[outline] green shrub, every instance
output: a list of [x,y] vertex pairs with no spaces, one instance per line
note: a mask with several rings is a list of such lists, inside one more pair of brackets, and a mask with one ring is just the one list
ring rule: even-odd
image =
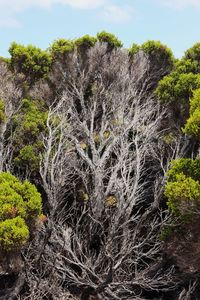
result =
[[168,103],[173,102],[176,100],[176,96],[174,92],[174,88],[177,81],[177,80],[173,75],[166,76],[162,79],[160,80],[157,88],[155,92],[159,99],[162,103]]
[[180,75],[174,87],[174,92],[176,96],[177,100],[179,97],[179,101],[187,99],[188,100],[192,95],[193,90],[198,88],[199,86],[200,88],[200,75],[194,74],[192,73],[184,74],[185,73],[181,74]]
[[12,251],[22,247],[28,240],[30,232],[36,224],[38,219],[41,214],[42,210],[42,203],[41,196],[34,185],[27,181],[21,182],[14,176],[9,173],[3,172],[0,175],[0,249],[7,251]]
[[172,214],[176,216],[182,222],[186,222],[190,221],[192,216],[194,212],[198,210],[200,206],[200,182],[199,184],[200,176],[200,157],[194,160],[187,158],[183,158],[172,161],[170,169],[167,173],[167,184],[166,182],[164,193],[168,200],[167,204]]
[[200,108],[200,89],[196,89],[193,93],[193,97],[190,100],[190,114],[192,115],[195,111],[195,110]]
[[134,43],[133,43],[131,47],[132,48],[129,48],[128,52],[129,50],[129,55],[132,56],[133,56],[137,53],[138,53],[141,48],[140,46]]
[[184,104],[188,105],[189,99],[192,95],[193,91],[194,90],[200,87],[200,76],[199,74],[187,73],[183,73],[179,74],[175,71],[170,74],[171,75],[166,76],[160,81],[156,90],[156,94],[161,102],[166,103],[175,103]]
[[186,52],[184,57],[182,59],[175,62],[174,67],[171,73],[162,79],[159,83],[157,88],[156,93],[159,99],[164,103],[173,103],[180,106],[184,104],[185,110],[187,115],[189,104],[189,99],[192,95],[194,90],[200,88],[200,63],[199,56],[200,58],[199,43]]
[[174,57],[172,52],[171,49],[164,45],[159,41],[150,41],[152,40],[145,42],[146,43],[142,44],[141,48],[143,51],[154,59],[161,61],[167,63],[165,64],[173,65],[174,61]]
[[94,46],[97,40],[96,38],[89,35],[84,35],[83,37],[76,39],[74,43],[75,43],[75,45],[78,50],[79,51],[83,51],[88,49]]
[[36,144],[32,145],[27,145],[20,149],[19,153],[15,159],[14,158],[14,163],[17,167],[30,170],[33,172],[38,170],[39,169],[40,161],[39,151],[37,151],[41,148],[36,146],[38,145]]
[[168,199],[167,203],[169,208],[173,214],[181,215],[183,216],[192,213],[195,209],[199,207],[200,203],[200,186],[199,181],[196,181],[190,177],[188,177],[182,173],[176,175],[176,181],[170,182],[167,183],[165,187],[165,195]]
[[53,58],[55,58],[61,55],[66,55],[64,54],[70,53],[74,51],[75,45],[73,41],[71,40],[61,39],[57,39],[59,40],[54,41],[51,46],[50,48],[50,52]]
[[185,73],[189,73],[198,74],[199,72],[199,66],[197,61],[190,59],[182,58],[182,59],[177,61],[175,64],[175,69],[177,73],[178,74]]
[[11,56],[10,63],[12,69],[24,74],[28,79],[31,82],[45,77],[48,73],[50,69],[52,61],[51,57],[49,53],[38,48],[32,45],[25,46],[17,43],[13,42],[9,48],[9,52]]
[[104,31],[97,33],[97,38],[100,43],[107,43],[110,48],[114,48],[121,47],[123,46],[122,42],[113,34],[109,33],[105,31]]
[[193,96],[190,100],[190,117],[189,117],[183,130],[183,132],[187,133],[189,135],[193,136],[199,140],[200,140],[200,89],[198,89],[194,91]]
[[3,100],[0,100],[0,124],[4,122],[6,120],[5,109],[5,104]]
[[189,59],[193,61],[198,61],[196,62],[200,63],[200,43],[196,43],[196,44],[185,52],[184,58],[188,60]]
[[29,238],[29,230],[24,220],[20,217],[17,217],[12,219],[8,219],[4,221],[0,221],[0,248],[6,252],[11,251],[15,251],[19,249],[24,246],[27,242]]
[[12,122],[13,131],[14,135],[13,134],[14,139],[13,143],[14,147],[14,165],[22,169],[27,169],[31,172],[37,171],[39,168],[40,154],[43,150],[43,144],[41,141],[41,137],[42,133],[46,131],[46,121],[47,115],[45,106],[43,102],[24,99],[22,103],[20,111],[13,117]]
[[171,182],[176,181],[176,176],[182,173],[187,176],[192,178],[195,180],[199,180],[200,178],[200,158],[194,159],[195,160],[188,158],[182,158],[180,159],[179,159],[171,161],[171,163],[169,171],[167,172],[167,176],[168,182]]
[[199,141],[200,139],[200,109],[196,109],[194,113],[191,115],[187,121],[187,122],[184,129],[182,130],[186,133],[197,138]]

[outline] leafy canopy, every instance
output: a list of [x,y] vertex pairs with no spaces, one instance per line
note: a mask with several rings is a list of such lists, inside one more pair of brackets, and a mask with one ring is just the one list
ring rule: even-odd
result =
[[76,39],[74,43],[78,51],[83,51],[88,49],[94,46],[97,40],[96,38],[89,35],[85,35],[81,37],[77,39]]
[[159,83],[156,93],[159,99],[164,103],[172,103],[185,104],[185,106],[188,106],[189,100],[194,90],[200,88],[200,42],[191,48],[186,51],[182,59],[176,62],[173,71],[168,75],[162,79]]
[[13,130],[14,134],[14,141],[13,141],[15,149],[14,154],[14,164],[22,169],[29,169],[29,171],[37,171],[39,167],[40,158],[39,154],[43,149],[43,145],[41,139],[41,134],[45,131],[46,127],[46,118],[47,116],[44,103],[40,101],[36,101],[28,99],[23,99],[21,105],[21,109],[18,114],[15,115],[12,121]]
[[193,136],[199,140],[200,140],[200,89],[198,89],[193,92],[193,96],[190,100],[190,115],[183,130],[183,131],[189,135]]
[[50,69],[52,61],[51,55],[47,52],[40,49],[32,45],[25,46],[17,43],[13,42],[9,48],[9,52],[11,56],[10,64],[12,69],[17,71],[18,72],[22,73],[30,79],[28,80],[34,81],[38,80],[38,79],[46,77]]
[[97,34],[97,40],[101,43],[108,43],[108,45],[112,48],[122,47],[123,45],[121,41],[113,34],[109,33],[105,31],[103,31],[98,33]]
[[165,188],[165,195],[168,199],[167,203],[169,208],[174,215],[181,217],[181,219],[188,218],[186,217],[191,216],[194,211],[200,207],[200,185],[199,181],[200,177],[200,158],[194,160],[186,158],[183,158],[172,161],[170,169],[167,174],[167,182]]
[[174,57],[172,52],[170,48],[169,48],[165,45],[164,45],[159,41],[155,41],[151,40],[146,42],[141,45],[141,49],[146,53],[155,58],[160,60],[161,59],[164,61],[169,62],[167,63],[173,64],[174,60]]
[[0,126],[2,122],[3,123],[6,119],[5,110],[5,104],[3,100],[0,100]]
[[30,225],[36,224],[37,220],[41,213],[42,209],[42,205],[41,196],[38,192],[35,186],[26,180],[22,183],[14,176],[9,173],[3,172],[0,175],[0,249],[7,251],[14,251],[20,248],[27,243],[32,226]]
[[49,50],[53,58],[55,58],[59,56],[59,55],[63,55],[74,51],[75,45],[73,41],[71,40],[63,39],[59,39],[55,41],[54,41],[50,47],[50,49]]
[[174,62],[174,57],[172,52],[171,49],[164,45],[159,41],[150,40],[140,45],[138,45],[134,43],[129,50],[129,55],[132,56],[133,56],[141,50],[148,55],[149,55],[150,58],[155,61],[162,61],[162,63],[164,63],[168,66],[173,66]]

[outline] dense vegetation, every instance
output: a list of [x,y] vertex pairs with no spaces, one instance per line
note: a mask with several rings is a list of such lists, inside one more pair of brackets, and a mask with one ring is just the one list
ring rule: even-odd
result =
[[148,41],[141,45],[133,44],[130,49],[124,49],[122,43],[112,34],[102,31],[95,37],[87,35],[74,40],[59,39],[53,42],[46,51],[31,45],[26,46],[14,43],[9,47],[10,58],[0,60],[0,300],[13,299],[59,299],[108,299],[168,300],[199,299],[200,245],[199,231],[200,221],[200,159],[199,155],[200,129],[200,44],[193,45],[180,60],[175,59],[171,50],[158,41]]
[[1,251],[15,251],[21,247],[28,242],[29,236],[29,230],[33,230],[35,228],[37,219],[41,213],[41,197],[34,186],[27,181],[20,183],[18,179],[14,176],[9,173],[2,172],[0,175],[0,210],[1,208],[0,217],[0,245]]

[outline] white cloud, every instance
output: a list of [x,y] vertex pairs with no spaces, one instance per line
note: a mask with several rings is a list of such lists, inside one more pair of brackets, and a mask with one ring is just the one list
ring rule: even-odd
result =
[[175,8],[180,9],[188,7],[200,8],[200,0],[158,0],[158,2],[160,2],[162,4]]
[[[99,9],[100,14],[108,21],[115,22],[124,22],[129,20],[131,16],[131,11],[129,7],[122,5],[114,5],[115,0],[0,0],[0,8],[1,14],[0,27],[18,27],[20,24],[17,17],[19,13],[31,8],[35,7],[46,8],[50,8],[55,5],[62,5],[69,6],[75,9],[85,9],[90,10],[95,9]],[[125,1],[121,1],[122,3]]]
[[105,20],[118,23],[125,22],[129,21],[131,18],[133,11],[133,10],[131,7],[127,6],[120,6],[111,4],[106,6],[105,7],[102,14]]
[[83,9],[92,9],[102,5],[105,3],[105,0],[16,0],[0,0],[0,9],[4,9],[7,8],[12,10],[10,11],[20,11],[26,9],[30,7],[50,7],[57,4],[69,5],[72,7]]
[[0,28],[11,28],[15,27],[13,28],[21,27],[21,25],[19,21],[18,20],[11,17],[12,18],[6,17],[2,18],[0,20]]
[[71,6],[72,7],[83,9],[91,9],[96,8],[105,4],[107,2],[104,0],[53,0],[49,0],[49,2],[52,2],[60,4],[67,4]]

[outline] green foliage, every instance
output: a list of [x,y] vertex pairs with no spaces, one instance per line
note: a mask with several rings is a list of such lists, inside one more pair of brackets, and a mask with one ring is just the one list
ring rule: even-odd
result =
[[76,39],[74,43],[75,43],[75,45],[78,50],[79,51],[83,51],[88,49],[94,46],[97,40],[96,38],[89,35],[84,35],[83,37]]
[[30,81],[34,81],[45,77],[48,73],[50,69],[52,61],[51,57],[49,53],[38,48],[32,45],[25,46],[17,43],[13,42],[9,48],[9,52],[11,56],[10,64],[12,69],[24,74]]
[[25,99],[22,102],[21,111],[14,117],[13,121],[16,128],[15,133],[19,134],[18,135],[18,139],[20,137],[27,139],[27,137],[29,142],[35,141],[35,140],[39,134],[41,132],[45,129],[46,123],[46,114],[44,110],[44,105],[42,102],[38,102],[38,103],[31,100]]
[[164,45],[159,41],[148,41],[143,44],[142,44],[141,48],[144,52],[152,57],[152,58],[166,63],[166,64],[173,65],[174,61],[174,57],[172,51],[168,47]]
[[195,159],[195,160],[183,158],[172,161],[170,170],[168,171],[167,176],[168,179],[166,184],[164,193],[168,200],[167,204],[170,210],[174,215],[179,216],[181,220],[185,222],[189,220],[193,213],[200,205],[200,185],[199,181],[200,177],[200,159]]
[[189,158],[182,158],[180,159],[174,160],[171,162],[171,166],[169,171],[167,173],[168,182],[172,182],[177,180],[176,179],[177,174],[181,174],[182,173],[187,176],[192,178],[195,180],[199,180],[200,178],[200,158],[193,160]]
[[177,61],[175,65],[175,71],[177,75],[181,74],[182,73],[187,73],[185,74],[189,73],[198,74],[200,69],[199,68],[198,62],[194,60],[183,58],[182,59]]
[[40,161],[40,156],[38,155],[38,151],[39,147],[37,147],[37,144],[33,144],[35,145],[27,145],[20,149],[19,153],[15,159],[14,160],[15,167],[16,166],[20,168],[26,168],[32,171],[33,172],[38,170],[39,169]]
[[134,55],[140,50],[144,51],[144,53],[148,54],[152,60],[153,59],[155,61],[162,61],[162,63],[164,62],[165,64],[173,66],[173,65],[175,61],[173,54],[170,48],[169,48],[165,45],[164,45],[159,41],[150,40],[142,44],[141,46],[134,43],[130,49],[129,48],[129,53],[132,57]]
[[113,34],[109,33],[105,31],[104,31],[97,33],[97,38],[100,43],[106,43],[108,44],[110,48],[114,48],[121,47],[123,46],[122,42]]
[[200,89],[198,89],[193,92],[193,96],[190,100],[190,113],[191,115],[197,110],[195,109],[199,109],[200,107]]
[[196,109],[194,113],[191,115],[187,121],[187,122],[184,129],[182,130],[186,133],[195,137],[199,140],[200,138],[200,109]]
[[200,75],[194,74],[192,73],[184,74],[185,73],[181,74],[180,75],[174,87],[174,91],[177,98],[179,97],[180,101],[183,99],[187,99],[192,95],[192,91],[197,88],[200,87]]
[[[179,110],[179,114],[182,118],[181,123],[184,124],[186,119],[188,116],[189,104],[189,100],[192,96],[194,91],[200,88],[200,42],[188,50],[186,52],[183,58],[176,62],[173,70],[170,74],[165,77],[160,81],[156,90],[156,94],[162,103],[171,103],[174,107],[177,113]],[[192,135],[199,135],[198,131],[199,117],[199,113],[197,110],[194,114],[190,112],[191,118],[188,123],[184,131]]]
[[6,120],[5,109],[5,104],[3,100],[0,100],[0,124],[1,124]]
[[183,103],[187,104],[189,101],[189,97],[191,97],[194,89],[200,88],[200,76],[199,74],[187,73],[177,73],[177,71],[174,71],[169,75],[165,77],[160,81],[157,89],[156,90],[156,94],[162,103],[172,103],[174,102]]
[[132,56],[133,56],[138,53],[141,48],[140,45],[133,43],[131,47],[132,48],[129,48],[128,52],[129,50],[129,55]]
[[184,58],[187,60],[189,59],[193,61],[198,61],[196,62],[200,63],[200,43],[196,43],[196,44],[185,52]]
[[167,183],[165,189],[165,196],[167,196],[168,200],[167,204],[172,213],[179,215],[179,214],[184,215],[190,213],[196,208],[199,206],[200,202],[200,185],[198,181],[196,181],[190,177],[186,176],[182,173],[176,175],[176,181]]
[[14,162],[15,166],[19,167],[22,169],[27,169],[32,172],[37,171],[39,167],[40,158],[39,154],[43,151],[43,145],[40,139],[42,132],[44,132],[46,128],[46,121],[47,113],[46,115],[44,104],[40,102],[24,99],[22,103],[21,109],[18,114],[13,117],[12,123],[14,135],[14,141],[13,143],[15,148],[14,155]]
[[198,89],[194,91],[193,96],[190,100],[190,116],[183,130],[186,133],[193,136],[199,140],[200,140],[200,89]]
[[176,96],[174,94],[174,87],[176,84],[177,80],[173,75],[166,76],[162,79],[160,81],[157,89],[156,90],[156,94],[161,102],[163,103],[167,103],[172,102],[176,100]]
[[12,251],[22,247],[28,240],[29,236],[30,226],[28,226],[32,223],[36,223],[40,215],[41,215],[42,207],[41,195],[37,191],[36,187],[28,181],[21,182],[14,176],[9,173],[3,172],[0,175],[0,249],[7,251]]
[[50,52],[53,58],[55,58],[61,55],[64,55],[70,53],[74,51],[75,45],[73,41],[71,40],[61,39],[57,39],[59,40],[54,41],[51,46],[50,48]]
[[6,252],[11,251],[15,251],[19,249],[24,246],[27,242],[29,238],[29,230],[24,220],[20,217],[17,217],[12,219],[8,219],[4,221],[0,221],[0,248]]

